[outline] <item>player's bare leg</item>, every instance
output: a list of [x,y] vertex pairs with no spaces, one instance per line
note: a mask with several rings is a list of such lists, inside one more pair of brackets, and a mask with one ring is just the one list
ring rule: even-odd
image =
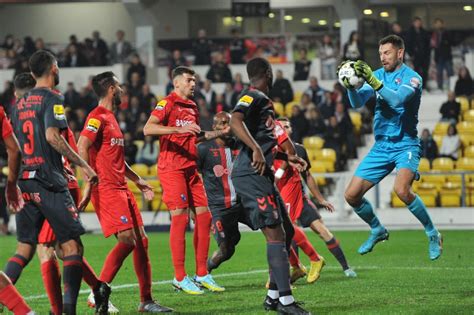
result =
[[420,222],[424,226],[425,232],[429,239],[429,256],[431,260],[435,260],[441,256],[442,250],[442,242],[443,240],[441,235],[435,227],[427,210],[425,205],[418,195],[415,194],[412,189],[412,185],[415,175],[409,168],[401,168],[397,174],[394,185],[394,190],[397,195],[407,206],[410,211]]

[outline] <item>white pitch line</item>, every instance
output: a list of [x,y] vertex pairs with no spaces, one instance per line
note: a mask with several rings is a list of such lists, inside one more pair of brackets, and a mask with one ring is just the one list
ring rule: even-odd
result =
[[[353,267],[354,270],[420,270],[446,270],[450,271],[459,270],[474,270],[474,267],[391,267],[369,266],[361,266],[359,267]],[[228,273],[222,274],[213,275],[213,278],[221,278],[237,276],[243,276],[251,274],[257,274],[269,272],[267,268],[262,270],[255,270],[243,272]],[[130,288],[138,287],[138,283],[132,283],[128,284],[119,285],[115,286],[112,286],[112,291]],[[25,297],[25,300],[33,300],[47,298],[48,295],[42,294],[40,295],[36,295]],[[172,280],[164,280],[152,282],[152,285],[172,284]],[[329,266],[324,269],[337,270],[342,269],[338,266]],[[86,289],[79,292],[80,295],[89,294],[91,289]]]

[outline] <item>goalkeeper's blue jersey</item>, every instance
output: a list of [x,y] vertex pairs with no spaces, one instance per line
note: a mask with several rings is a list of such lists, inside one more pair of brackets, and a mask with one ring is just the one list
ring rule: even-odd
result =
[[[416,138],[417,134],[418,114],[422,91],[422,79],[419,74],[404,64],[395,72],[386,72],[383,67],[374,71],[374,76],[378,79],[383,82],[384,86],[381,90],[375,91],[366,83],[356,92],[367,99],[375,92],[376,98],[376,104],[373,129],[376,139],[383,137],[387,137],[390,139]],[[383,95],[388,96],[382,90],[387,88],[395,92],[388,101],[381,96]]]

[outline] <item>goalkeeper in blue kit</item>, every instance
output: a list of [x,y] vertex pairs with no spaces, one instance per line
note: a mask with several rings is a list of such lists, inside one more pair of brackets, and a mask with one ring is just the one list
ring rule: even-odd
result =
[[365,84],[357,90],[344,81],[352,107],[358,108],[364,105],[370,97],[375,95],[376,99],[374,126],[375,143],[367,155],[360,163],[345,193],[345,199],[352,206],[354,210],[372,229],[368,240],[361,245],[358,251],[362,255],[371,252],[374,246],[381,241],[388,240],[389,233],[376,216],[370,203],[364,197],[365,193],[395,169],[397,173],[394,185],[394,191],[413,214],[422,224],[429,239],[429,258],[434,260],[440,257],[442,250],[442,236],[435,227],[423,202],[413,191],[411,186],[413,181],[419,179],[418,168],[420,157],[420,141],[417,136],[418,113],[422,91],[422,81],[421,76],[403,63],[404,43],[402,39],[395,35],[389,35],[379,41],[379,55],[383,67],[374,71],[362,60],[358,60],[354,65],[355,73],[366,80]]

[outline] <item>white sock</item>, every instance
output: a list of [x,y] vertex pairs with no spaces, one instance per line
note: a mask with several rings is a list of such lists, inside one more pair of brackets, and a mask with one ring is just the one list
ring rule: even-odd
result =
[[282,305],[287,305],[291,304],[295,302],[294,297],[291,295],[287,295],[289,296],[283,296],[279,297],[279,300]]
[[268,290],[267,295],[268,296],[273,299],[278,299],[279,297],[279,292],[276,290]]

